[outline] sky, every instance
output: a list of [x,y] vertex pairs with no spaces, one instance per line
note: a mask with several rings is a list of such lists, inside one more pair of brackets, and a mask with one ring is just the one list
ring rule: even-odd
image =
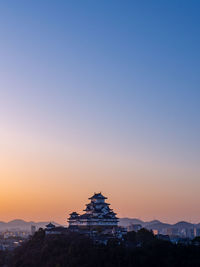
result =
[[75,210],[81,212],[92,193],[102,191],[119,217],[129,217],[147,220],[157,219],[172,223],[181,220],[200,223],[200,119],[200,50],[200,2],[196,0],[187,1],[183,0],[141,0],[128,1],[110,0],[94,1],[84,0],[47,0],[21,0],[17,1],[3,0],[0,4],[0,183],[0,220],[7,221],[18,218],[39,221],[56,221],[65,225],[69,213]]

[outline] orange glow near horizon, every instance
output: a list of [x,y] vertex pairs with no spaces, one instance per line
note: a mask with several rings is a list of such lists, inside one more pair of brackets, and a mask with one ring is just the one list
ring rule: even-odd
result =
[[[66,149],[58,151],[48,151],[48,145],[43,142],[38,142],[40,145],[37,149],[34,144],[28,146],[21,140],[15,143],[15,149],[10,147],[10,152],[7,145],[1,151],[0,157],[3,164],[0,171],[1,181],[0,207],[1,213],[1,220],[7,221],[18,218],[37,221],[55,221],[64,225],[69,213],[75,210],[81,213],[90,196],[96,191],[102,191],[104,195],[108,197],[108,201],[119,217],[126,217],[139,218],[143,220],[159,219],[168,222],[175,222],[179,220],[189,220],[195,222],[199,221],[198,210],[195,204],[199,196],[197,188],[193,190],[188,180],[184,179],[188,174],[182,169],[172,169],[171,172],[160,165],[160,168],[153,168],[149,162],[140,162],[136,159],[132,161],[124,161],[120,155],[99,154],[95,154],[94,151],[78,150],[73,154]],[[181,176],[182,180],[181,184],[173,179],[172,173],[177,176]],[[181,191],[176,189],[181,186]],[[196,218],[193,214],[197,214]]]

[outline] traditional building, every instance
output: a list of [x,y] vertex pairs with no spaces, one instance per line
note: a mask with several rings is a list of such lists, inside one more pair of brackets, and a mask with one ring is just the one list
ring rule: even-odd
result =
[[50,223],[46,225],[45,232],[46,235],[58,235],[65,234],[67,232],[67,228],[60,226],[56,227],[55,225],[50,222]]
[[96,193],[91,197],[89,198],[90,202],[89,204],[86,204],[86,209],[84,209],[85,213],[81,215],[75,212],[71,213],[69,219],[68,217],[69,228],[87,228],[89,229],[94,228],[98,228],[100,227],[104,229],[109,228],[114,228],[118,226],[118,219],[113,211],[109,206],[111,204],[109,204],[104,201],[108,198],[104,197],[101,193]]

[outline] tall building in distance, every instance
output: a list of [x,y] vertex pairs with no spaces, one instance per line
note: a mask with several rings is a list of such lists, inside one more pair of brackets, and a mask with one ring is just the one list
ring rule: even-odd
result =
[[36,226],[35,225],[31,225],[31,235],[34,235],[36,231]]
[[104,197],[101,193],[96,193],[91,197],[89,198],[90,202],[89,204],[86,204],[86,208],[84,210],[85,214],[84,212],[82,215],[77,214],[79,213],[73,212],[71,213],[69,219],[68,217],[69,228],[77,227],[80,228],[104,228],[102,229],[110,228],[114,228],[118,226],[118,219],[113,211],[109,206],[111,205],[107,203],[104,201],[108,198]]

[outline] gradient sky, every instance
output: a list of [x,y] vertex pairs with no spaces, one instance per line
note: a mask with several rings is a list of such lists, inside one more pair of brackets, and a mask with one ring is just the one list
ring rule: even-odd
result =
[[200,87],[200,0],[132,1],[105,0],[101,1],[76,0],[66,1],[5,0],[0,2],[0,183],[0,220],[7,221],[16,218],[31,220],[53,220],[61,223],[65,222],[69,212],[82,210],[93,192],[103,191],[112,207],[121,216],[137,217],[144,220],[159,219],[168,222],[175,222],[181,219],[200,223]]

